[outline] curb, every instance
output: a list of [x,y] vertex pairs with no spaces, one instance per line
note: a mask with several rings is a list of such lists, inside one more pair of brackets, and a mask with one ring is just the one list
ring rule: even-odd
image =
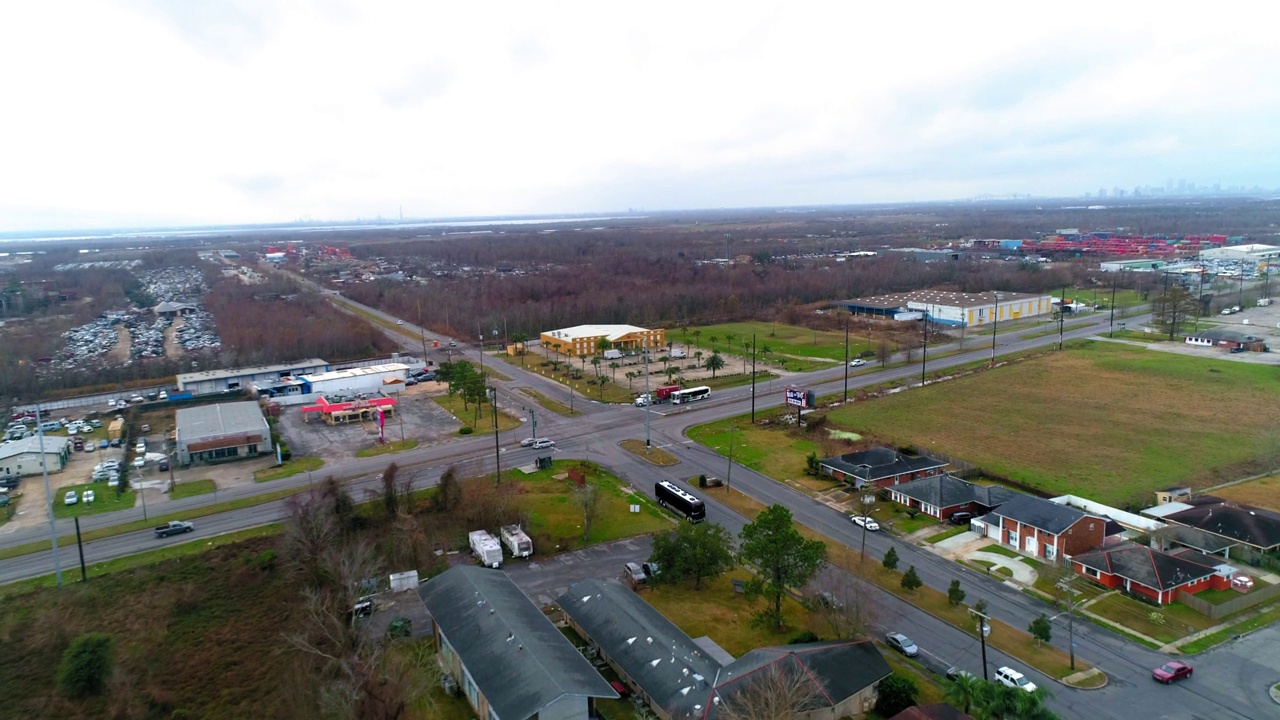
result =
[[[1070,688],[1083,691],[1088,691],[1101,690],[1109,685],[1110,679],[1108,675],[1096,666],[1089,670],[1068,676],[1059,681],[1062,685]],[[1094,677],[1101,674],[1104,683],[1095,687],[1085,687],[1074,684],[1070,679],[1078,677],[1081,679]]]

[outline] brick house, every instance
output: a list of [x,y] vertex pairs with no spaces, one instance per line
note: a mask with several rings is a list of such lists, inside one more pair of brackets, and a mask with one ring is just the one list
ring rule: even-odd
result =
[[892,449],[881,447],[820,460],[819,475],[852,484],[859,489],[869,484],[880,489],[944,473],[948,462],[925,456],[909,456]]
[[1016,492],[997,486],[981,486],[947,474],[941,474],[918,479],[889,488],[890,497],[894,501],[940,520],[946,520],[958,512],[967,512],[976,515],[984,514],[1015,496]]
[[1028,495],[1017,494],[983,518],[988,536],[1013,549],[1033,557],[1054,561],[1065,555],[1071,557],[1103,546],[1107,522],[1106,518],[1091,515],[1075,508]]
[[1230,577],[1221,573],[1213,561],[1202,561],[1203,556],[1197,553],[1168,554],[1140,545],[1129,543],[1115,547],[1081,554],[1071,558],[1073,571],[1108,588],[1117,588],[1161,604],[1173,602],[1179,590],[1192,594],[1208,588],[1221,590],[1230,588]]

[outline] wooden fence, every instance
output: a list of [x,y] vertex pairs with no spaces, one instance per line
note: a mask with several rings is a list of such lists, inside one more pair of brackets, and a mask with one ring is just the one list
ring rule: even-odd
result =
[[1177,601],[1203,614],[1215,619],[1221,618],[1267,601],[1280,595],[1280,583],[1263,588],[1259,588],[1235,598],[1219,604],[1214,604],[1181,590],[1176,595]]

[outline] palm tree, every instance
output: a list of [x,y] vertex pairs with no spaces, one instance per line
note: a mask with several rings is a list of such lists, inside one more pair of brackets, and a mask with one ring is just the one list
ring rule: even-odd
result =
[[[595,356],[590,360],[597,375],[599,374],[599,370],[602,360],[600,356]],[[585,365],[584,368],[585,371]]]
[[713,352],[712,356],[707,360],[704,367],[712,371],[714,380],[717,371],[725,366],[725,362],[718,352]]
[[616,381],[616,370],[622,366],[616,362],[611,362],[608,367],[612,370],[612,378],[615,383]]
[[726,332],[725,335],[725,340],[729,349],[732,349],[732,345],[734,340],[737,336],[735,334]]
[[716,348],[715,346],[718,340],[718,337],[714,335],[709,335],[709,342],[711,345],[712,352],[716,352]]
[[971,715],[975,713],[975,707],[982,691],[982,686],[987,682],[970,674],[964,673],[958,675],[947,688],[944,700],[952,705]]
[[630,392],[633,388],[633,381],[638,375],[637,373],[632,371],[628,371],[625,375],[628,380],[629,388]]
[[671,359],[669,356],[664,355],[658,359],[664,364],[664,373]]
[[511,340],[518,346],[523,368],[525,365],[526,345],[529,339],[528,334],[518,332],[512,335]]
[[703,351],[699,350],[694,353],[695,361],[701,366],[701,360],[704,354]]
[[603,389],[608,380],[607,376],[599,375],[596,380],[599,387],[599,399],[602,400],[603,398]]
[[668,355],[670,355],[673,347],[674,343],[673,341],[668,340],[666,344],[666,345],[668,349]]
[[700,338],[702,334],[702,329],[697,329],[692,332],[695,338],[695,343],[700,342]]

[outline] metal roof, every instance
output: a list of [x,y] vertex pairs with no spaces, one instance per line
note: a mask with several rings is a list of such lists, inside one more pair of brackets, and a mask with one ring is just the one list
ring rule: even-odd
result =
[[537,716],[543,708],[565,695],[615,699],[619,696],[588,661],[503,572],[472,566],[457,566],[421,585],[418,592],[435,622],[498,717],[520,719]]
[[[0,444],[0,459],[12,457],[27,453],[40,453],[40,440],[38,433],[29,437]],[[57,454],[63,452],[70,441],[69,437],[44,435],[43,441],[45,454]]]
[[256,402],[234,402],[188,408],[179,408],[176,413],[177,438],[185,442],[191,442],[197,439],[263,430],[267,429],[267,422]]
[[632,325],[597,325],[590,324],[549,331],[542,333],[560,339],[571,340],[600,337],[613,341],[623,336],[630,334],[651,332],[650,330]]
[[321,359],[314,358],[290,363],[204,371],[178,374],[175,379],[180,386],[189,383],[209,380],[226,379],[276,373],[285,374],[297,370],[305,370],[317,367],[329,367],[328,363]]

